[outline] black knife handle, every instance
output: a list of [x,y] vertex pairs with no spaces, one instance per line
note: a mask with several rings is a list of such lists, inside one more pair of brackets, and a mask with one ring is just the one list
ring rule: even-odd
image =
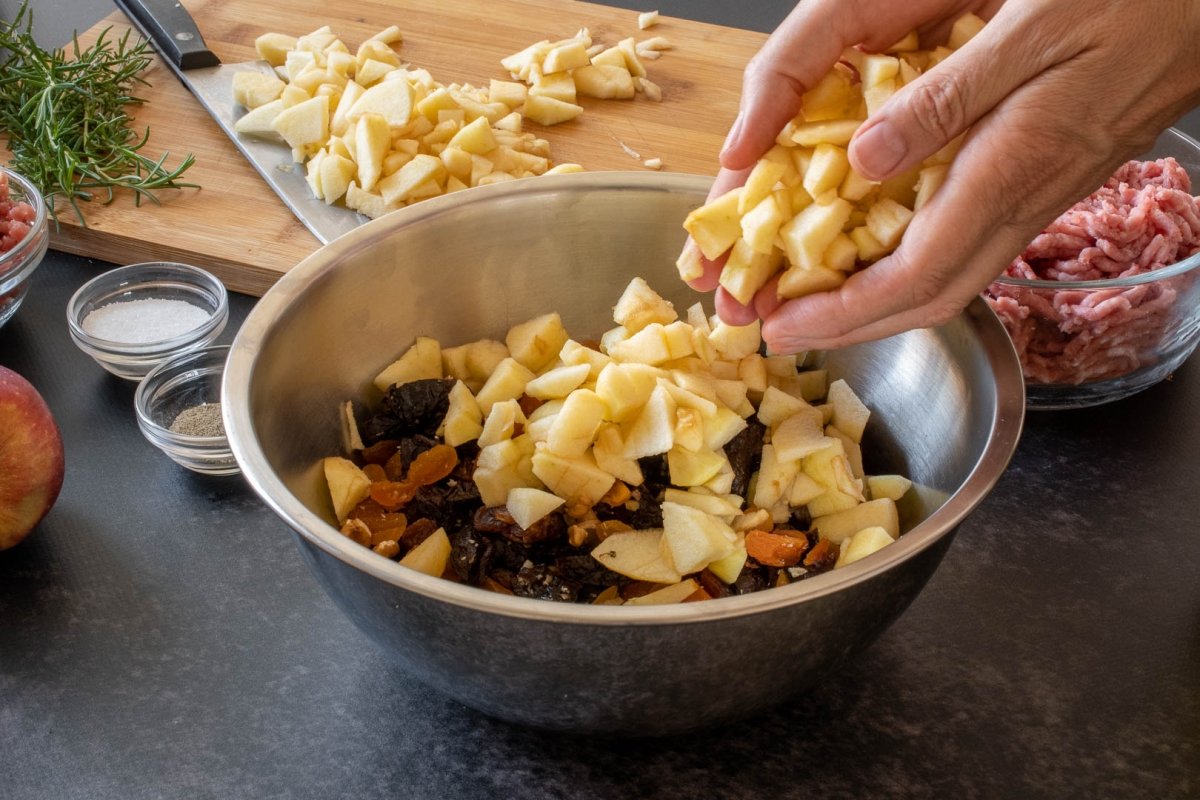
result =
[[160,54],[178,69],[184,71],[194,68],[217,66],[220,62],[216,55],[209,50],[192,17],[179,0],[115,0],[116,5],[121,8],[150,40]]

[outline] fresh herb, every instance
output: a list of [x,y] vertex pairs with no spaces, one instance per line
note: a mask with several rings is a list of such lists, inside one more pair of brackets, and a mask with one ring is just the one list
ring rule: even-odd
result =
[[37,45],[32,35],[32,13],[24,0],[12,23],[0,21],[0,127],[7,135],[13,168],[39,186],[57,223],[54,204],[60,198],[71,205],[82,224],[86,224],[78,201],[90,201],[100,195],[106,205],[120,188],[133,191],[136,206],[145,198],[157,203],[155,190],[197,186],[178,180],[195,160],[191,153],[173,170],[165,166],[167,154],[156,160],[140,154],[149,137],[149,127],[140,135],[130,127],[126,107],[143,101],[129,93],[135,84],[148,85],[139,75],[152,62],[148,43],[140,39],[131,44],[129,31],[113,41],[105,28],[92,46],[82,49],[76,36],[69,57],[65,48],[48,51]]

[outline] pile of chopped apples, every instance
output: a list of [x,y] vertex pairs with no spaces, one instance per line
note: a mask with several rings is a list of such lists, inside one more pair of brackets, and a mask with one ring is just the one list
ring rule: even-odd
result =
[[577,94],[599,98],[632,98],[638,92],[660,101],[661,89],[648,79],[640,58],[655,58],[671,46],[663,36],[636,43],[632,37],[609,49],[594,44],[586,28],[570,39],[539,42],[501,61],[516,81],[490,80],[488,87],[438,83],[427,70],[404,65],[394,49],[403,37],[394,25],[365,40],[354,53],[327,25],[300,37],[270,32],[256,38],[256,49],[274,72],[244,71],[233,74],[234,100],[249,110],[234,123],[239,134],[279,141],[291,148],[294,161],[306,165],[306,179],[314,195],[329,204],[339,202],[372,218],[420,200],[480,185],[550,173],[582,171],[578,164],[551,165],[549,142],[523,129],[525,118],[547,126],[571,120],[584,110],[576,104]]
[[422,199],[484,184],[554,172],[580,171],[574,163],[551,167],[549,142],[523,130],[522,108],[528,93],[521,83],[493,80],[488,88],[437,82],[427,70],[403,66],[393,47],[401,38],[394,26],[364,41],[354,53],[326,26],[298,38],[278,33],[263,34],[255,41],[259,55],[274,67],[274,74],[251,71],[234,73],[234,99],[249,110],[234,123],[239,134],[279,140],[291,147],[294,161],[306,164],[306,176],[314,195],[330,204],[340,201],[371,218]]
[[[783,128],[771,150],[754,167],[744,184],[694,210],[683,223],[705,258],[714,259],[729,253],[719,283],[740,302],[748,305],[756,292],[778,273],[778,297],[792,298],[837,288],[853,273],[894,251],[915,212],[925,204],[943,182],[960,143],[960,137],[916,167],[881,183],[868,180],[850,165],[846,148],[856,130],[897,91],[942,61],[984,27],[983,19],[968,13],[955,22],[947,44],[931,50],[918,50],[918,37],[914,32],[882,53],[868,54],[854,48],[846,49],[840,62],[803,96],[800,113]],[[703,274],[697,252],[689,247],[678,263],[681,276],[689,281]]]
[[[845,566],[892,542],[900,533],[896,502],[912,485],[904,476],[864,474],[860,443],[870,412],[843,379],[829,382],[825,370],[799,369],[796,356],[762,356],[758,323],[736,328],[706,315],[699,302],[687,310],[685,320],[641,278],[632,280],[613,309],[615,326],[592,348],[569,336],[556,312],[513,326],[503,342],[486,339],[448,348],[423,336],[373,380],[381,391],[412,380],[456,378],[439,434],[451,447],[473,442],[480,448],[473,477],[485,506],[502,506],[524,530],[561,507],[571,519],[586,519],[593,506],[619,488],[643,484],[641,457],[665,455],[672,485],[662,498],[663,528],[613,533],[593,548],[592,556],[617,574],[665,585],[638,602],[677,602],[695,591],[693,575],[707,568],[726,583],[734,583],[747,560],[747,539],[788,520],[795,508],[805,506],[820,537],[841,548],[837,566]],[[766,429],[760,467],[744,498],[731,493],[735,474],[723,449],[756,416]],[[323,464],[339,525],[369,493],[370,480],[349,458],[329,457]],[[441,529],[400,562],[437,576],[444,572],[451,545]],[[521,399],[534,398],[539,404],[527,416]]]

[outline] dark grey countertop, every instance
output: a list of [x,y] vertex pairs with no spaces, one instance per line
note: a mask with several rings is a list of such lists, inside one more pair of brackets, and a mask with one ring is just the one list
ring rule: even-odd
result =
[[[767,716],[709,733],[659,741],[596,741],[528,731],[486,718],[413,683],[337,610],[303,566],[288,530],[238,478],[203,478],[176,467],[141,437],[132,410],[134,385],[106,374],[69,342],[63,311],[73,290],[108,264],[51,252],[23,308],[0,332],[0,360],[39,387],[59,420],[69,468],[57,506],[26,543],[0,554],[0,799],[93,798],[751,798],[1192,798],[1200,796],[1200,475],[1200,363],[1194,358],[1171,379],[1129,400],[1086,411],[1030,414],[1013,463],[989,497],[964,523],[942,565],[914,604],[876,643],[822,685]],[[227,343],[255,300],[234,294]],[[694,4],[680,2],[674,12],[733,23]],[[753,28],[774,25],[758,7]]]

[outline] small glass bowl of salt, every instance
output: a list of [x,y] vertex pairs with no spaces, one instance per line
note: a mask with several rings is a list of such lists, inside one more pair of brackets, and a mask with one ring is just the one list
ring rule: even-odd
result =
[[140,380],[157,365],[175,356],[210,345],[222,332],[228,320],[228,296],[224,285],[211,274],[195,266],[166,262],[150,262],[116,268],[97,276],[78,289],[68,303],[67,314],[70,335],[75,344],[111,373],[130,380]]
[[211,475],[233,475],[240,471],[225,434],[220,399],[224,367],[229,351],[229,346],[212,346],[181,354],[155,367],[139,385],[135,393],[134,403],[139,427],[145,438],[179,464],[195,472]]

